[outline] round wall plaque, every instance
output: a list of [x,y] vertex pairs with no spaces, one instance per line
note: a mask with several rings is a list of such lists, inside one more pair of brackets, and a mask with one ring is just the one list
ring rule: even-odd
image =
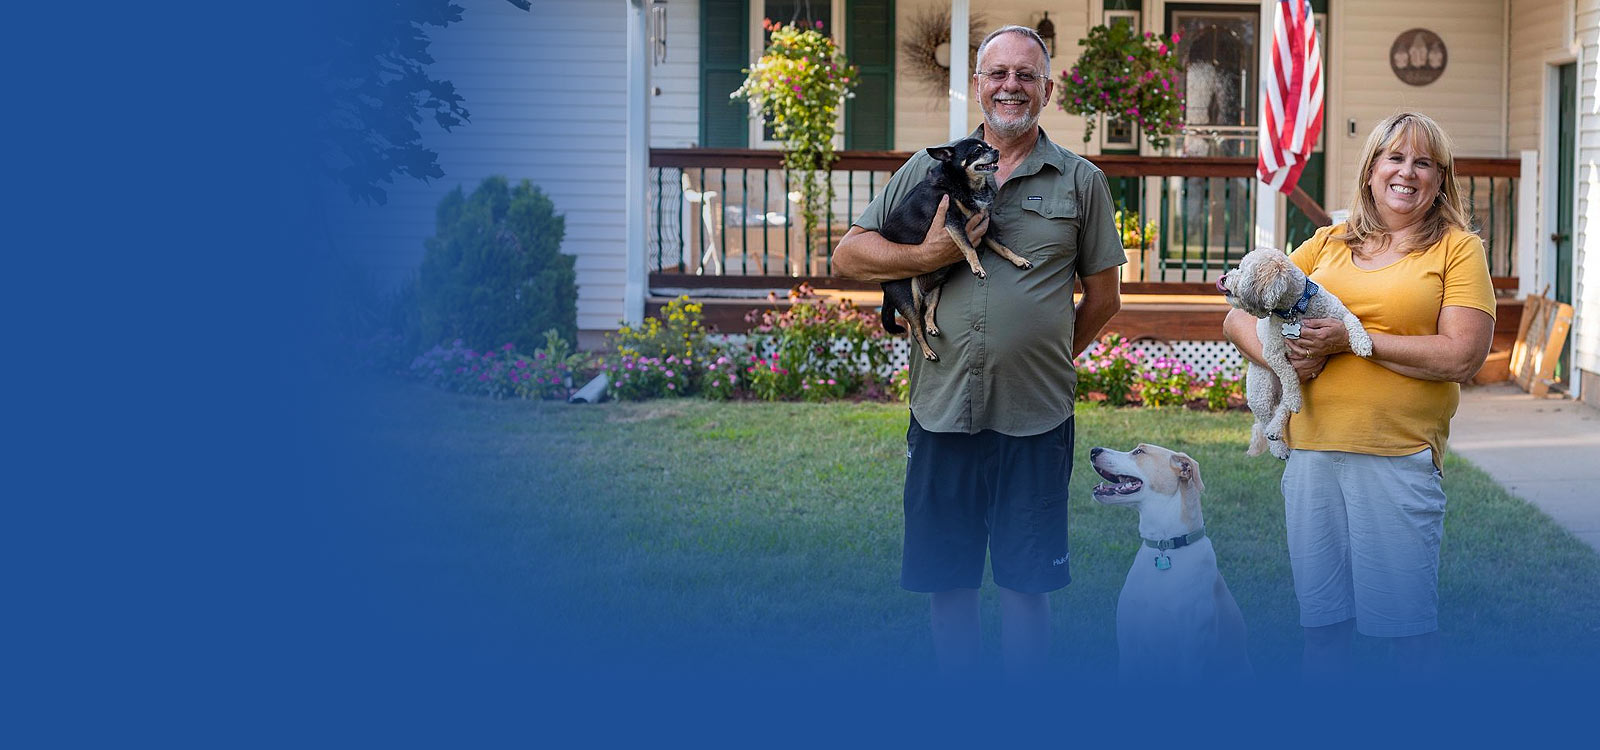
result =
[[1389,53],[1389,62],[1394,73],[1404,83],[1415,86],[1425,86],[1437,80],[1446,68],[1448,55],[1445,45],[1438,35],[1428,29],[1414,28],[1399,34],[1391,46]]

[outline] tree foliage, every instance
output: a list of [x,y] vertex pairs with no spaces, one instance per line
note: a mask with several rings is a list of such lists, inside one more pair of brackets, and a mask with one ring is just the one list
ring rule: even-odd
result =
[[[443,28],[462,19],[463,8],[448,0],[354,0],[330,3],[322,8],[323,18],[314,20],[324,37],[318,47],[321,59],[314,61],[317,162],[319,170],[345,187],[353,201],[384,204],[388,195],[381,185],[392,183],[396,174],[426,180],[444,176],[435,151],[422,146],[420,127],[429,121],[447,131],[469,120],[470,114],[451,81],[431,77],[427,69],[435,60],[428,52],[430,28]],[[531,0],[507,0],[513,6],[529,11]]]
[[545,342],[545,330],[554,329],[569,345],[576,342],[576,281],[573,257],[559,252],[564,235],[564,218],[556,214],[551,199],[525,179],[513,188],[504,177],[489,177],[468,197],[458,187],[440,200],[435,237],[428,238],[418,284],[423,344],[447,344],[459,338],[470,349],[489,352],[510,343],[519,351],[533,351]]

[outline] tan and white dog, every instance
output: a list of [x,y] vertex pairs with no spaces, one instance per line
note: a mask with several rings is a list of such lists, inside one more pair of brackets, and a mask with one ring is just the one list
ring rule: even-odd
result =
[[1205,533],[1200,499],[1204,488],[1197,462],[1188,455],[1142,443],[1127,453],[1095,446],[1090,452],[1092,468],[1108,481],[1094,487],[1094,499],[1102,504],[1133,506],[1139,513],[1139,533],[1143,540],[1119,597],[1116,617],[1120,678],[1125,682],[1148,679],[1190,682],[1247,679],[1254,674],[1245,647],[1246,630],[1242,614],[1219,570],[1212,541]]

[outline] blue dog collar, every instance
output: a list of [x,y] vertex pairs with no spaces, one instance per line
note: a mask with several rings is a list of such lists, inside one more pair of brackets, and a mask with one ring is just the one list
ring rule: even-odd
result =
[[1294,305],[1287,309],[1273,310],[1272,314],[1281,319],[1292,322],[1298,320],[1306,312],[1310,299],[1320,291],[1320,287],[1307,277],[1304,290]]

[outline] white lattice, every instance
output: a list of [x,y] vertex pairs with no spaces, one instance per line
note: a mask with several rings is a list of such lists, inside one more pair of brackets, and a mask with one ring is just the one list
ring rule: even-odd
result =
[[[1132,343],[1132,347],[1148,360],[1157,356],[1175,358],[1193,367],[1198,374],[1206,374],[1216,367],[1230,372],[1242,370],[1244,359],[1235,347],[1227,341],[1190,341],[1168,342],[1150,339],[1142,339]],[[893,372],[908,366],[912,347],[908,336],[896,336],[889,340],[889,364],[880,369],[879,375],[886,377]],[[741,334],[728,334],[709,337],[724,342],[729,348],[744,349],[748,343],[748,336]],[[769,339],[757,354],[764,357],[772,355],[775,350],[773,342]],[[834,343],[832,349],[836,354],[847,350],[847,342],[840,340]]]
[[1233,345],[1226,341],[1185,341],[1171,342],[1149,339],[1142,339],[1132,343],[1132,348],[1144,355],[1147,360],[1154,357],[1165,357],[1174,358],[1193,367],[1197,373],[1203,374],[1217,368],[1229,371],[1242,369],[1244,358]]

